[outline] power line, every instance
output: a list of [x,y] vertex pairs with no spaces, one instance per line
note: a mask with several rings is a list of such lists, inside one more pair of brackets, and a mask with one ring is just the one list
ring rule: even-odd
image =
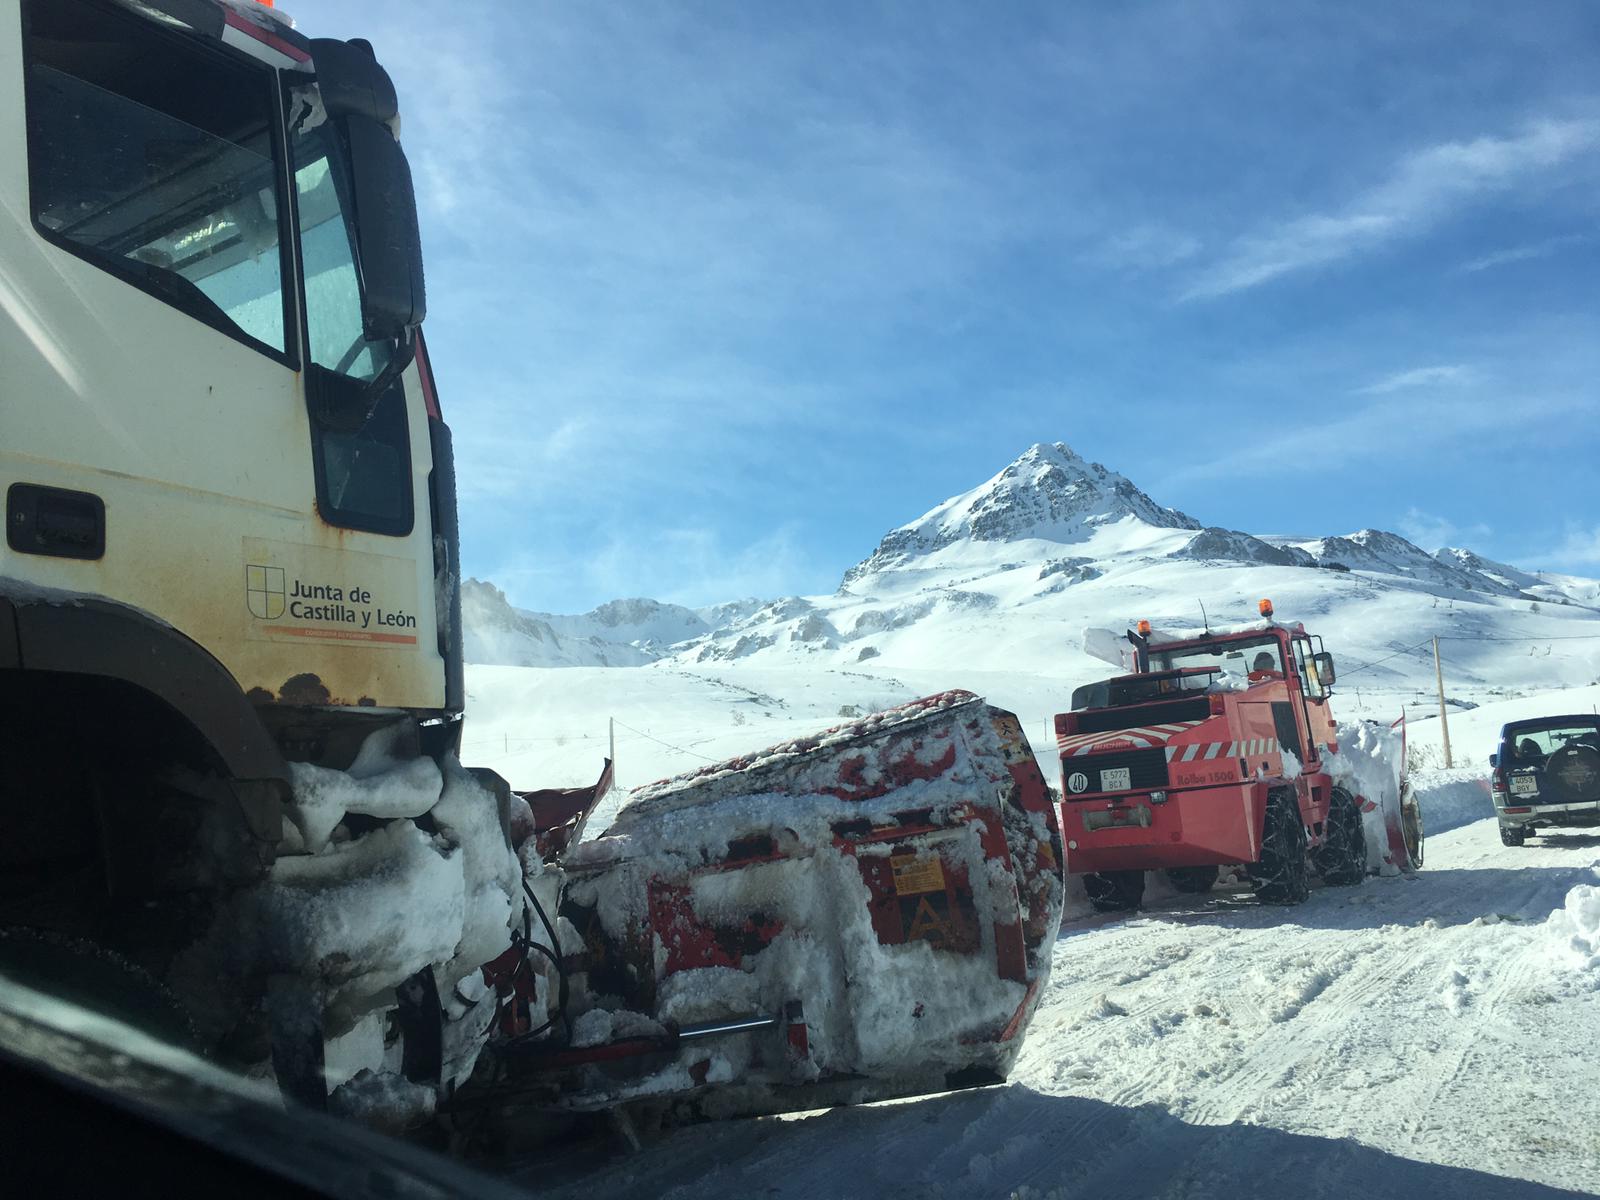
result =
[[1405,647],[1377,660],[1339,671],[1340,677],[1345,677],[1374,667],[1393,658],[1415,651],[1430,644],[1431,637],[1411,646]]
[[[540,747],[536,744],[560,744],[593,740],[592,735],[585,733],[540,737],[512,735],[508,738],[493,738],[469,739],[463,742],[463,748],[481,753],[490,751],[499,746],[504,747],[501,757],[513,757],[534,753]],[[617,725],[664,747],[713,763],[721,760],[705,756],[681,746],[668,742],[649,733],[617,720]],[[509,750],[509,742],[518,742],[519,750]]]
[[1539,637],[1501,637],[1492,635],[1438,634],[1439,640],[1462,640],[1526,644],[1531,643],[1545,643],[1561,640],[1600,640],[1600,633],[1584,635],[1558,635]]
[[[1600,633],[1581,635],[1557,635],[1542,637],[1507,637],[1483,634],[1448,634],[1442,633],[1437,635],[1439,640],[1475,641],[1508,644],[1541,644],[1569,640],[1600,640]],[[1340,670],[1341,677],[1346,677],[1374,667],[1395,658],[1421,649],[1432,641],[1431,637],[1414,645],[1402,648],[1377,660]]]
[[631,726],[620,720],[616,720],[616,725],[646,738],[663,746],[697,758],[709,763],[715,763],[720,761],[665,741],[647,732]]

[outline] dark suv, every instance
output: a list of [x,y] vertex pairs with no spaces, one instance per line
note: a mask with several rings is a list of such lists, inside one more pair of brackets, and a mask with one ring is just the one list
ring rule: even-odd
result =
[[1503,727],[1498,752],[1491,756],[1493,800],[1504,845],[1518,846],[1541,827],[1600,826],[1600,715],[1539,717],[1510,723]]

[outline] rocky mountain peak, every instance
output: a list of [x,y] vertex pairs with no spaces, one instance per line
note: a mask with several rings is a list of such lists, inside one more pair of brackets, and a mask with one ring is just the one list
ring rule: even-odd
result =
[[983,485],[945,501],[916,520],[890,532],[870,557],[850,570],[844,577],[842,587],[868,574],[905,565],[910,560],[961,541],[1002,542],[1032,539],[1069,543],[1085,540],[1096,528],[1131,517],[1157,528],[1200,529],[1200,523],[1182,512],[1158,504],[1124,476],[1081,457],[1065,443],[1035,444]]

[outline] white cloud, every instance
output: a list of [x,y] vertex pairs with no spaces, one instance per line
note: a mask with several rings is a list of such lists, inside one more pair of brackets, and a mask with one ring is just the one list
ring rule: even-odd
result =
[[1542,241],[1497,251],[1466,262],[1455,268],[1457,273],[1473,273],[1508,264],[1548,257],[1560,250],[1593,240],[1590,234],[1570,234],[1550,238]]
[[1417,545],[1431,552],[1447,546],[1461,547],[1468,541],[1481,542],[1492,535],[1492,528],[1481,522],[1464,527],[1458,525],[1446,518],[1412,507],[1397,523],[1398,532]]
[[785,594],[799,580],[822,580],[818,567],[798,545],[796,525],[783,525],[742,545],[731,545],[714,529],[684,526],[645,529],[622,523],[595,530],[595,543],[579,560],[553,560],[544,553],[522,553],[493,566],[487,573],[519,606],[545,611],[561,606],[563,596],[642,597],[695,607],[748,597],[771,598]]
[[1576,526],[1569,527],[1561,543],[1547,553],[1540,556],[1541,561],[1558,568],[1575,569],[1591,568],[1600,565],[1600,525],[1585,528]]
[[[1436,397],[1423,393],[1398,418],[1389,401],[1379,399],[1360,407],[1345,407],[1337,417],[1322,423],[1290,425],[1281,435],[1254,440],[1234,451],[1184,465],[1166,476],[1172,484],[1280,473],[1287,464],[1314,463],[1323,471],[1346,465],[1377,469],[1382,462],[1413,461],[1421,454],[1463,444],[1481,444],[1486,435],[1494,435],[1502,445],[1512,445],[1523,437],[1542,438],[1550,422],[1592,410],[1592,398],[1585,394],[1462,396]],[[1516,413],[1516,421],[1508,423],[1509,412]]]
[[1231,252],[1199,273],[1179,298],[1186,300],[1213,298],[1256,286],[1283,275],[1334,262],[1428,230],[1476,195],[1514,187],[1528,177],[1593,151],[1600,142],[1600,120],[1545,120],[1512,137],[1481,137],[1471,141],[1442,143],[1411,154],[1400,161],[1385,180],[1361,194],[1337,211],[1310,214],[1237,239]]
[[1477,377],[1477,372],[1469,366],[1456,364],[1414,368],[1391,374],[1371,384],[1356,390],[1357,394],[1386,394],[1412,388],[1428,388],[1444,385],[1457,385],[1470,382]]
[[1114,235],[1089,256],[1091,261],[1108,267],[1135,270],[1149,270],[1170,267],[1194,257],[1202,248],[1202,243],[1191,234],[1161,224],[1141,224]]

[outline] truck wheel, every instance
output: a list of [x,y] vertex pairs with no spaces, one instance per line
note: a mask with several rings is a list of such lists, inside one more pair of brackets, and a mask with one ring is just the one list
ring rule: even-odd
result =
[[1168,869],[1166,873],[1168,880],[1178,891],[1188,894],[1201,894],[1209,892],[1221,874],[1218,866],[1195,866]]
[[1099,912],[1137,911],[1141,903],[1144,887],[1144,873],[1141,869],[1088,874],[1084,876],[1086,892],[1093,908]]
[[1314,852],[1315,865],[1327,885],[1350,886],[1360,883],[1365,878],[1367,867],[1366,842],[1362,822],[1362,815],[1352,795],[1343,788],[1335,787],[1332,792],[1323,845]]
[[1309,896],[1305,829],[1296,794],[1293,790],[1284,789],[1270,792],[1266,810],[1261,856],[1252,873],[1257,881],[1256,897],[1263,903],[1291,905],[1303,902]]
[[1501,840],[1504,845],[1510,847],[1519,847],[1525,844],[1527,833],[1525,826],[1501,824],[1499,828]]

